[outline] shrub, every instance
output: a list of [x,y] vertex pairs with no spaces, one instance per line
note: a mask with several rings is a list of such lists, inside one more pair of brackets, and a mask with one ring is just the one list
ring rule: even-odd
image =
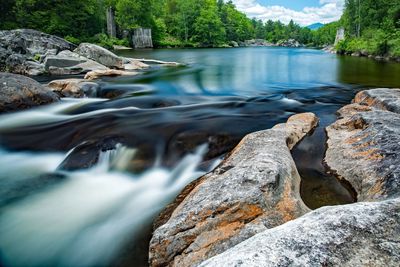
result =
[[78,45],[82,42],[81,40],[75,37],[69,35],[64,38],[64,39],[68,41],[69,42],[74,43],[72,44]]
[[88,39],[89,42],[97,44],[108,49],[112,49],[114,45],[129,46],[129,41],[126,39],[121,39],[110,37],[107,35],[103,33],[95,35],[91,38]]

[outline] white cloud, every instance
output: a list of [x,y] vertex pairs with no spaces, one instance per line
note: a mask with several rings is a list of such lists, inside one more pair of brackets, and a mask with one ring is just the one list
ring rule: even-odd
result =
[[316,7],[306,7],[299,11],[294,10],[281,6],[276,5],[274,6],[265,6],[260,4],[255,0],[233,0],[234,3],[240,11],[245,13],[252,18],[254,17],[261,20],[266,21],[270,19],[275,21],[279,20],[287,24],[292,18],[297,23],[304,26],[319,22],[324,23],[328,23],[334,21],[339,20],[342,14],[344,5],[344,0],[320,0],[320,6]]

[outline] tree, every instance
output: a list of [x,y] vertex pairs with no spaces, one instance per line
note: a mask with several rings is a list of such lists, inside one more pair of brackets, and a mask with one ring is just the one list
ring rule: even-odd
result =
[[194,25],[195,31],[193,39],[198,42],[203,46],[217,46],[223,43],[225,39],[225,30],[219,16],[218,15],[218,11],[217,6],[215,1],[211,0],[204,1],[204,5],[201,10],[199,16],[196,20]]
[[63,36],[71,35],[74,36],[90,36],[102,31],[105,23],[105,16],[104,12],[100,13],[98,12],[101,2],[96,0],[88,0],[84,1],[76,0],[63,1],[59,0],[16,0],[14,10],[16,23],[19,28],[30,28],[40,30],[52,34]]

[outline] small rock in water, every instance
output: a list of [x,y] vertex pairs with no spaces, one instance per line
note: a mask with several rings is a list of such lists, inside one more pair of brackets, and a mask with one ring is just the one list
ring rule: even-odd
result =
[[112,69],[108,69],[106,70],[97,70],[91,71],[86,74],[84,78],[88,80],[92,80],[97,79],[104,76],[112,76],[110,77],[119,76],[134,76],[139,74],[138,72],[126,71]]
[[57,93],[62,97],[74,97],[79,98],[85,96],[89,96],[93,97],[97,96],[97,93],[99,86],[98,84],[93,82],[89,82],[83,79],[63,79],[61,80],[55,80],[50,82],[47,86],[52,90]]

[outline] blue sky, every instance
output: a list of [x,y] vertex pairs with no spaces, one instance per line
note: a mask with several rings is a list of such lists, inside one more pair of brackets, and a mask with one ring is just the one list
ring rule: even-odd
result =
[[247,14],[250,18],[254,17],[265,21],[269,19],[282,21],[282,22],[287,23],[292,19],[297,23],[304,26],[319,22],[323,23],[327,23],[338,20],[342,14],[344,4],[344,0],[232,0],[240,10]]
[[276,5],[281,6],[292,9],[298,11],[300,11],[305,7],[319,6],[319,0],[260,0],[256,2],[258,2],[263,5],[266,6],[271,6]]

